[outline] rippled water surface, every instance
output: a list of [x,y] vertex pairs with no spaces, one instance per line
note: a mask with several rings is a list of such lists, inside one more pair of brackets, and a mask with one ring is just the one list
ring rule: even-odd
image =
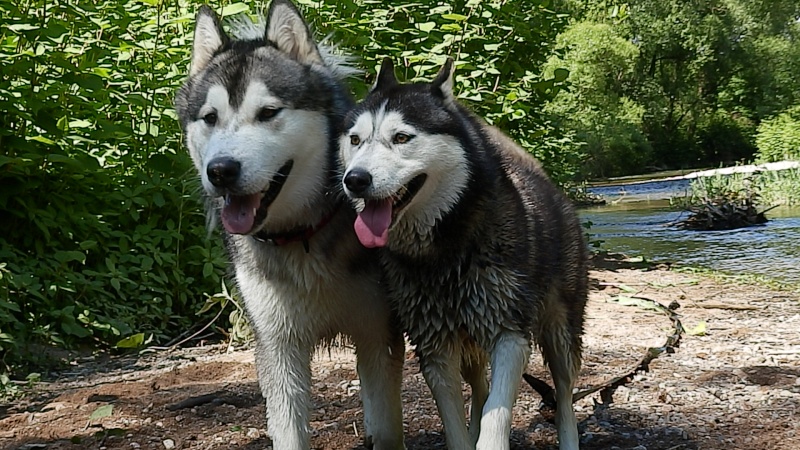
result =
[[[670,225],[688,213],[671,210],[665,198],[678,194],[687,187],[683,181],[665,187],[665,183],[647,183],[639,185],[617,186],[607,186],[593,191],[605,194],[607,199],[614,201],[621,199],[614,193],[625,192],[623,199],[616,204],[580,210],[581,218],[593,222],[590,231],[592,238],[604,241],[602,248],[615,252],[620,252],[633,256],[642,256],[654,261],[674,261],[684,264],[712,268],[732,273],[741,272],[764,275],[792,282],[800,282],[800,208],[780,208],[767,212],[769,221],[766,225],[731,231],[694,231],[682,230]],[[661,200],[649,201],[625,201],[630,198],[637,199],[648,198]]]

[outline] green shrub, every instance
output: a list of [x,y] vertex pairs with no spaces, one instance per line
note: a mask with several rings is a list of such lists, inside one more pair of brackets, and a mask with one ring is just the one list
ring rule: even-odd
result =
[[800,204],[800,169],[789,169],[778,171],[769,171],[754,173],[736,173],[728,175],[718,175],[697,178],[690,183],[690,191],[687,197],[672,199],[674,203],[681,206],[702,204],[711,199],[723,197],[752,197],[757,199],[760,206],[767,208],[778,205],[796,206]]
[[707,117],[699,124],[698,134],[700,147],[703,151],[703,164],[733,163],[751,159],[756,150],[753,144],[755,131],[755,126],[750,120],[743,116],[728,114],[720,110],[714,114]]
[[133,331],[153,333],[158,339],[174,334],[192,323],[204,293],[217,290],[225,263],[220,246],[207,238],[189,157],[182,149],[179,126],[172,108],[172,94],[185,75],[189,53],[186,24],[190,17],[176,20],[183,10],[134,1],[128,3],[80,1],[0,1],[3,23],[0,29],[0,165],[0,206],[5,216],[0,225],[0,353],[10,363],[31,344],[109,345]]
[[800,106],[794,106],[786,111],[762,122],[759,126],[756,138],[756,145],[758,149],[757,162],[774,162],[784,160],[800,160]]

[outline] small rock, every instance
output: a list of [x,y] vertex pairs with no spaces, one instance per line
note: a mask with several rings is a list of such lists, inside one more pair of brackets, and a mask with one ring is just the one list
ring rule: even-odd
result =
[[171,439],[166,439],[162,441],[164,448],[169,450],[175,448],[175,442]]
[[260,433],[258,429],[254,428],[250,427],[252,428],[248,428],[246,435],[249,438],[253,439],[258,438],[260,437]]

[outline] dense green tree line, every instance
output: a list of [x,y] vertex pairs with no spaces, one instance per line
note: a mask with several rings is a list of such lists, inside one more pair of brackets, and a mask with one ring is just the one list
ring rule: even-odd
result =
[[[779,151],[774,146],[789,146],[793,130],[800,126],[792,112],[800,103],[800,3],[793,0],[666,0],[604,1],[560,0],[555,7],[570,14],[571,24],[560,36],[547,67],[567,66],[571,71],[570,90],[545,107],[564,129],[576,134],[584,163],[582,173],[588,176],[612,176],[644,172],[648,169],[694,167],[750,160],[758,150],[760,159],[800,157],[800,148]],[[770,123],[771,140],[758,137],[761,123]]]

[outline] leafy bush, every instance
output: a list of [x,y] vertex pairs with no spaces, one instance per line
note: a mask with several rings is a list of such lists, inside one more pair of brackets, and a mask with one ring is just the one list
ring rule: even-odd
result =
[[115,3],[0,0],[3,21],[0,46],[0,143],[5,152],[0,158],[0,205],[6,214],[0,225],[0,264],[4,265],[0,287],[0,353],[26,350],[22,344],[37,343],[73,344],[112,343],[135,330],[163,337],[191,324],[204,292],[218,289],[224,265],[221,249],[206,238],[201,207],[196,200],[191,164],[180,143],[180,130],[172,108],[173,91],[185,75],[189,53],[186,25],[190,18],[178,10],[139,2]]
[[758,149],[757,162],[774,162],[784,160],[800,160],[800,106],[795,106],[780,114],[764,121],[759,125],[756,137],[756,145]]
[[778,205],[784,205],[793,206],[800,205],[800,169],[794,169],[749,173],[736,173],[728,175],[716,175],[708,177],[701,177],[691,181],[689,193],[686,198],[674,198],[671,202],[683,207],[705,203],[710,199],[725,197],[753,197],[758,199],[758,204],[766,208]]
[[716,114],[707,116],[700,122],[698,131],[699,145],[703,150],[702,162],[706,164],[733,163],[751,159],[756,150],[753,144],[755,129],[753,122],[741,115],[731,115],[719,110]]

